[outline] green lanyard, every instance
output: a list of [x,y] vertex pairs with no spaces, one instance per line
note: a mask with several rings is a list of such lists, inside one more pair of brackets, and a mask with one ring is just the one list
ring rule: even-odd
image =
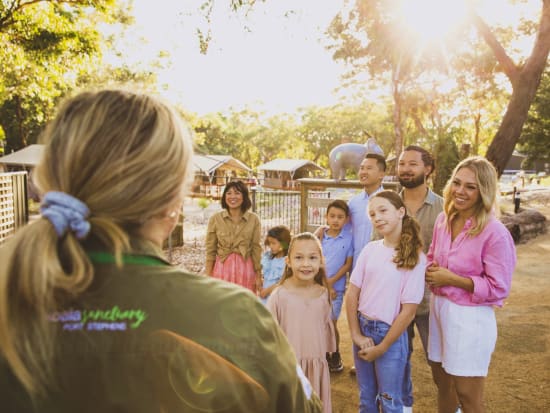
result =
[[[122,254],[122,260],[124,264],[131,264],[138,265],[149,266],[170,265],[158,257],[142,255],[136,255]],[[110,253],[104,252],[88,252],[87,254],[91,261],[95,263],[102,264],[115,264],[116,262],[114,255]]]

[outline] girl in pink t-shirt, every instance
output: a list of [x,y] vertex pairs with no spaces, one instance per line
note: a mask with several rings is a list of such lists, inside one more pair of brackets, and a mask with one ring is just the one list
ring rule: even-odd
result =
[[407,327],[414,318],[417,306],[423,298],[426,257],[423,253],[419,226],[415,219],[407,215],[405,206],[398,194],[392,191],[381,191],[369,200],[368,213],[374,227],[383,239],[368,243],[361,252],[352,274],[346,300],[347,316],[354,348],[354,358],[360,394],[360,412],[403,412],[403,381],[405,376],[408,351]]

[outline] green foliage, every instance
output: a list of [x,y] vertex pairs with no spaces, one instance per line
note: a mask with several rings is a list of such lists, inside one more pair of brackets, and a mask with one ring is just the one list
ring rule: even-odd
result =
[[308,152],[312,154],[312,160],[324,167],[328,167],[328,156],[331,149],[336,145],[347,142],[365,143],[369,134],[374,136],[382,147],[387,155],[390,151],[392,146],[391,131],[388,127],[388,114],[384,107],[368,103],[362,103],[355,106],[347,105],[337,105],[330,107],[312,107],[302,110],[301,123],[298,132],[300,139],[306,143]]
[[529,169],[533,167],[534,163],[539,160],[547,162],[550,162],[550,99],[550,71],[546,70],[543,76],[536,96],[532,105],[519,142],[519,151],[527,156],[525,163],[525,168]]
[[434,191],[439,194],[441,194],[444,187],[451,175],[453,170],[460,160],[459,153],[454,137],[450,134],[447,134],[440,137],[433,151],[436,165],[433,181]]
[[127,15],[127,9],[114,0],[74,0],[69,2],[58,0],[24,1],[7,0],[0,3],[0,60],[2,62],[2,75],[0,79],[0,124],[7,137],[6,151],[17,150],[36,141],[46,121],[51,117],[56,106],[60,99],[74,89],[85,85],[102,83],[107,80],[131,77],[127,69],[109,71],[107,65],[102,64],[102,55],[105,42],[98,29],[98,25],[107,23],[132,22]]
[[[507,26],[489,27],[475,12],[475,1],[467,18],[448,35],[433,39],[426,45],[415,31],[408,28],[407,20],[414,17],[400,14],[398,1],[374,0],[361,0],[351,4],[335,16],[327,32],[333,42],[328,46],[333,53],[333,59],[345,62],[350,69],[344,79],[345,85],[351,87],[364,86],[365,79],[379,88],[383,85],[389,86],[394,111],[393,122],[396,153],[413,135],[416,139],[438,143],[437,137],[461,129],[459,144],[469,144],[473,154],[480,154],[491,147],[506,154],[511,153],[524,119],[522,112],[527,106],[523,103],[532,97],[533,81],[537,79],[541,62],[545,62],[548,54],[548,25],[550,3],[543,2],[540,23],[537,16],[522,17]],[[530,56],[522,56],[516,45],[527,36],[538,38]],[[512,99],[498,74],[503,72],[514,87],[512,93],[517,99]],[[507,104],[510,109],[508,116],[511,121],[508,125],[502,115]],[[520,8],[524,2],[509,1]],[[498,159],[499,165],[507,160]]]
[[328,167],[328,154],[333,147],[344,142],[364,143],[367,139],[365,131],[375,137],[386,153],[390,152],[393,143],[387,109],[383,106],[363,103],[356,105],[337,105],[329,107],[310,107],[301,109],[298,117],[287,114],[280,114],[268,117],[265,114],[248,109],[233,111],[228,114],[215,113],[201,117],[183,113],[184,118],[190,122],[195,133],[195,144],[198,152],[205,154],[230,155],[242,161],[253,168],[272,160],[280,158],[303,159],[311,160],[323,167]]
[[206,198],[199,198],[197,202],[198,206],[202,209],[204,210],[205,209],[209,206],[210,202],[210,200]]

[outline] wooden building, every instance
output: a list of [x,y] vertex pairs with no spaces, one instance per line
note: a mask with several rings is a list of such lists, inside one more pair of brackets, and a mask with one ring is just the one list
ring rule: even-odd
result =
[[193,158],[194,175],[194,179],[192,187],[192,196],[199,197],[220,198],[226,184],[234,180],[241,180],[253,184],[255,180],[252,175],[252,171],[249,167],[239,160],[227,155],[201,155],[195,154]]
[[326,172],[325,169],[311,161],[299,159],[277,159],[261,165],[257,169],[263,173],[262,185],[267,188],[278,189],[298,189],[298,179],[325,176]]

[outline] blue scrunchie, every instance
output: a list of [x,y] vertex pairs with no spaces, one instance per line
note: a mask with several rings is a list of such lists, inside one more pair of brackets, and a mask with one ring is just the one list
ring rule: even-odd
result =
[[76,198],[63,192],[51,191],[44,196],[40,210],[43,217],[47,218],[52,224],[58,236],[62,237],[65,232],[69,229],[75,234],[78,239],[83,239],[89,233],[91,225],[87,220],[90,212],[88,207],[82,202]]

